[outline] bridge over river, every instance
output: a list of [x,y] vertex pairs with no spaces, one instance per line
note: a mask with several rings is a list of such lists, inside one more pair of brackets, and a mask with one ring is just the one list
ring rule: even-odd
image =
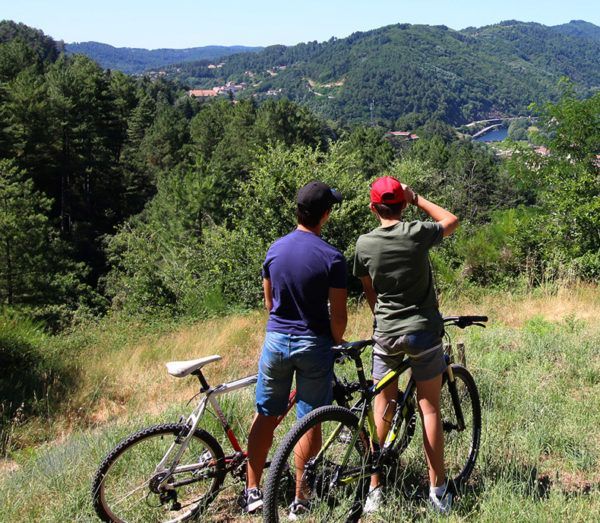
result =
[[494,124],[486,127],[482,129],[476,133],[471,136],[473,140],[474,139],[478,138],[486,134],[494,129],[501,128],[499,127],[504,127],[504,123],[500,123]]

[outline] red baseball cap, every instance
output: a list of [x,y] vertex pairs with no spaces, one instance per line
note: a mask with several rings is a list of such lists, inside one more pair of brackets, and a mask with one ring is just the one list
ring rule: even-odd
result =
[[380,204],[396,204],[405,201],[405,194],[401,184],[396,178],[390,176],[386,176],[377,179],[371,186],[370,197],[371,203]]

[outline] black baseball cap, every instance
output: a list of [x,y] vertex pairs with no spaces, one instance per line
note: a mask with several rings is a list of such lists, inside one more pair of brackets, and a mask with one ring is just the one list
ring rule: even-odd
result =
[[332,207],[332,205],[341,203],[343,198],[340,192],[332,188],[328,185],[322,182],[316,181],[312,181],[300,188],[297,194],[297,203],[300,208],[306,212],[313,215],[320,215]]

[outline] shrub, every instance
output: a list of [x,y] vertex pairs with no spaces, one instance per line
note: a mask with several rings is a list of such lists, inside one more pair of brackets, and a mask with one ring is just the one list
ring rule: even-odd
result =
[[48,338],[40,325],[10,309],[0,310],[0,383],[0,429],[2,433],[0,440],[0,454],[3,454],[8,444],[8,428],[11,422],[20,422],[29,416],[42,413],[46,414],[57,407],[65,397],[65,393],[72,385],[75,379],[75,371],[70,365],[68,359],[48,347]]

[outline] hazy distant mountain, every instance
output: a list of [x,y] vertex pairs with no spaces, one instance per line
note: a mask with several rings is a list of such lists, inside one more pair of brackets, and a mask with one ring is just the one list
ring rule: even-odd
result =
[[149,69],[153,69],[175,63],[203,60],[214,60],[237,53],[261,51],[262,47],[230,46],[210,46],[182,49],[160,49],[150,50],[138,48],[117,48],[106,44],[95,42],[65,43],[67,53],[79,53],[87,55],[98,63],[104,68],[120,70],[126,73],[132,74],[141,73]]
[[600,88],[600,41],[593,37],[600,29],[592,24],[577,21],[554,28],[535,23],[525,23],[513,20],[478,28],[472,27],[459,31],[440,26],[397,24],[366,32],[357,32],[344,39],[333,38],[326,42],[309,42],[290,47],[271,46],[258,53],[229,56],[221,68],[210,68],[198,62],[168,67],[167,73],[193,87],[211,87],[228,81],[247,84],[239,96],[250,95],[257,97],[282,96],[304,103],[325,117],[341,120],[366,122],[372,119],[387,124],[396,122],[399,117],[406,117],[399,124],[408,125],[429,115],[457,124],[487,116],[525,114],[530,103],[548,101],[557,98],[560,77],[569,77],[583,95]]
[[579,37],[585,37],[594,39],[600,41],[600,27],[582,20],[574,20],[568,23],[551,27],[555,30],[567,35]]

